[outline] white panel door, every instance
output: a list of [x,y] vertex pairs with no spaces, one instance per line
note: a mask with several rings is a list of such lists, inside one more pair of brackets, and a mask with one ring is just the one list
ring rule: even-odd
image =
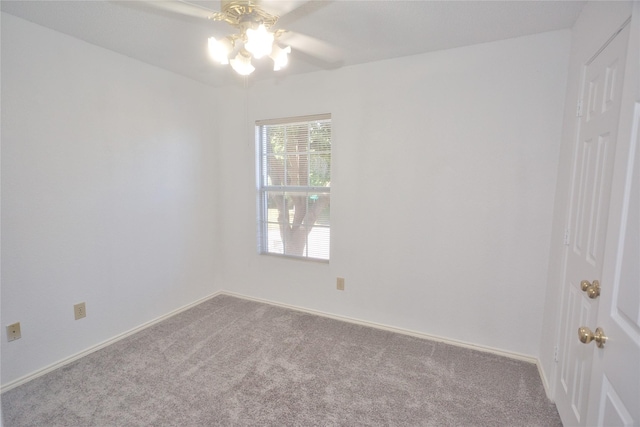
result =
[[[585,425],[589,399],[589,390],[594,352],[592,346],[583,345],[578,339],[578,327],[596,324],[599,298],[594,291],[590,296],[582,288],[581,283],[586,281],[593,285],[596,281],[601,282],[612,179],[626,57],[629,29],[628,25],[607,43],[584,68],[583,85],[580,118],[576,139],[571,196],[571,212],[568,227],[568,248],[565,266],[560,342],[558,350],[559,362],[556,396],[556,404],[564,425]],[[609,288],[601,292],[612,292]]]
[[[634,102],[624,102],[614,172],[609,225],[603,276],[603,289],[597,316],[597,326],[601,327],[608,338],[603,349],[590,348],[595,354],[592,371],[587,424],[606,426],[640,426],[640,21],[634,21],[632,29],[632,36],[624,91]],[[636,4],[635,12],[640,14],[640,4]],[[628,126],[627,117],[632,117],[632,126]]]

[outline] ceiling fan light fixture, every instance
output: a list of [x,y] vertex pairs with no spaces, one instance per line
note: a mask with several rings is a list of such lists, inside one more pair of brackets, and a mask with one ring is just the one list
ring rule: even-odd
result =
[[210,57],[215,61],[219,63],[225,65],[230,63],[228,57],[232,50],[233,50],[233,46],[231,42],[228,38],[223,38],[218,40],[214,37],[210,37],[208,40],[208,49]]
[[252,54],[254,58],[258,59],[270,54],[272,52],[274,39],[274,33],[268,32],[264,24],[260,24],[256,30],[250,28],[246,30],[247,41],[245,44],[245,49]]
[[230,60],[230,64],[233,69],[239,74],[245,76],[250,75],[254,70],[255,72],[255,67],[251,63],[251,57],[245,54],[244,55],[242,51],[237,54],[235,58]]
[[288,46],[284,48],[280,48],[278,45],[274,44],[273,49],[270,55],[274,62],[274,71],[278,71],[285,67],[288,63],[288,56],[291,52],[291,48],[292,47]]
[[287,31],[283,29],[272,30],[280,17],[271,14],[261,8],[259,4],[262,0],[221,0],[221,11],[211,15],[210,19],[217,21],[224,21],[240,31],[221,39],[209,38],[209,55],[217,62],[223,64],[230,64],[234,71],[246,77],[255,71],[252,60],[270,56],[274,63],[274,72],[279,70],[288,65],[291,47],[287,46],[283,48],[275,43]]

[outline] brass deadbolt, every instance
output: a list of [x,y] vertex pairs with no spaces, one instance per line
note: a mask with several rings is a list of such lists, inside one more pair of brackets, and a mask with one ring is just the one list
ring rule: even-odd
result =
[[600,285],[598,280],[594,280],[593,283],[592,283],[587,280],[582,280],[580,284],[581,290],[587,293],[588,297],[592,299],[593,299],[597,298],[600,294]]

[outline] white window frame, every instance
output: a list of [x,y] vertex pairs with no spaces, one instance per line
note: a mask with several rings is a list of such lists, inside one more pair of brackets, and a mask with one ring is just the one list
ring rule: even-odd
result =
[[[283,197],[282,201],[285,205],[290,195],[297,195],[297,200],[301,202],[303,194],[306,201],[305,211],[305,219],[309,211],[309,203],[317,203],[320,197],[326,207],[330,207],[330,179],[326,186],[296,185],[275,185],[269,182],[267,158],[272,155],[267,149],[266,130],[267,126],[288,125],[301,125],[322,122],[331,124],[331,114],[314,115],[256,121],[255,132],[256,147],[257,195],[257,236],[259,253],[286,257],[325,262],[329,262],[330,256],[330,219],[326,225],[315,221],[308,232],[301,232],[304,236],[303,254],[285,253],[288,246],[285,240],[287,233],[280,228],[280,217],[275,221],[269,217],[269,194],[282,193]],[[269,226],[273,237],[273,227],[278,226],[280,241],[278,246],[269,241]],[[317,153],[328,155],[331,160],[332,149],[319,152],[312,151],[308,144],[306,153],[309,157]],[[317,245],[309,245],[309,237],[312,233],[320,238],[315,239]],[[288,178],[287,162],[283,162],[283,175]],[[305,220],[298,226],[305,230]],[[286,145],[289,139],[285,138]]]

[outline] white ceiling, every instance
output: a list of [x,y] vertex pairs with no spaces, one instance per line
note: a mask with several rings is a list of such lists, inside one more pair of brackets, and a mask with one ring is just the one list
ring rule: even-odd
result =
[[[571,27],[585,3],[581,1],[404,1],[380,0],[374,1],[338,0],[334,1],[262,0],[264,9],[281,16],[276,26],[299,34],[291,56],[290,66],[282,74],[303,73],[458,47]],[[229,67],[211,63],[206,51],[207,39],[235,33],[235,29],[227,24],[168,10],[177,3],[157,0],[145,1],[25,1],[1,0],[2,11],[108,49],[213,86],[232,84],[240,80]],[[274,76],[269,58],[253,62],[257,69],[250,79],[268,78]],[[190,2],[215,11],[220,10],[220,1],[195,1]],[[296,40],[291,36],[291,45]],[[306,52],[300,50],[301,43]]]

